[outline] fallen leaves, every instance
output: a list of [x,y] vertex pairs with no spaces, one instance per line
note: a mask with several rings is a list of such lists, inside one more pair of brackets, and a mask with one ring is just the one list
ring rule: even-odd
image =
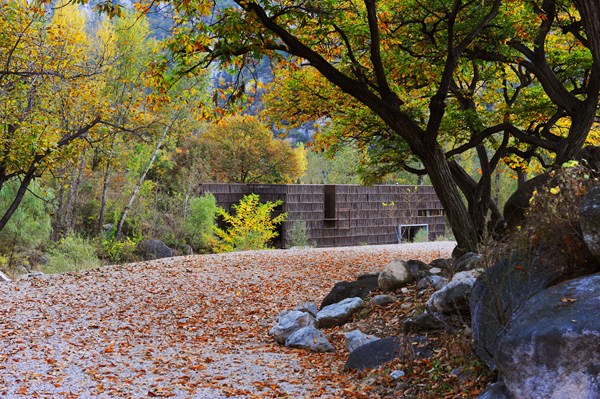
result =
[[335,282],[354,278],[359,274],[381,270],[386,263],[395,258],[430,260],[448,255],[451,246],[443,252],[404,246],[337,248],[324,250],[252,252],[186,257],[105,268],[0,286],[0,337],[4,343],[0,350],[0,396],[69,398],[84,395],[88,397],[189,397],[203,393],[208,397],[240,396],[340,397],[348,386],[347,375],[339,373],[347,356],[341,335],[334,329],[325,333],[332,335],[336,354],[314,354],[275,345],[266,334],[280,311],[292,308],[304,301],[320,302]]

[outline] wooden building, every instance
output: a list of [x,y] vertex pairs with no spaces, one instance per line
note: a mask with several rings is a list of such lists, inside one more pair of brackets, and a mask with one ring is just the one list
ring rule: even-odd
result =
[[245,195],[253,193],[259,195],[261,202],[283,200],[283,205],[277,208],[275,212],[288,212],[287,221],[279,228],[279,237],[273,246],[285,248],[291,246],[290,233],[293,224],[298,220],[306,221],[313,246],[323,247],[389,244],[412,241],[416,234],[426,234],[430,241],[445,233],[445,218],[443,209],[432,186],[409,186],[387,185],[366,186],[352,185],[290,185],[268,184],[202,184],[199,191],[212,193],[215,197],[218,205],[228,210]]

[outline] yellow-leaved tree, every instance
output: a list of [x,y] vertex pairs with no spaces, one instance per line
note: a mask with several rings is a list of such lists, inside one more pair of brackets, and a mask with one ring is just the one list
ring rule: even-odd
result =
[[3,100],[0,110],[0,190],[6,182],[17,181],[19,187],[7,209],[0,210],[0,231],[4,227],[19,205],[30,183],[37,177],[53,169],[60,163],[77,156],[86,140],[94,140],[94,128],[101,122],[103,110],[101,100],[102,81],[100,77],[104,66],[104,59],[96,56],[85,30],[85,15],[74,5],[65,5],[57,8],[49,21],[45,12],[33,3],[17,0],[12,0],[3,4],[0,10],[0,61],[2,68],[0,75],[0,96]]

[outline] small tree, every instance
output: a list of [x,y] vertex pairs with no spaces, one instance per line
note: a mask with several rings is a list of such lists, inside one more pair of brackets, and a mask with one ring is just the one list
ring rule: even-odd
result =
[[278,206],[282,204],[281,200],[273,202],[260,203],[258,194],[251,194],[243,197],[238,205],[232,205],[235,212],[235,216],[230,214],[222,208],[218,208],[218,214],[230,227],[226,230],[216,228],[215,231],[219,239],[214,243],[213,250],[216,252],[227,252],[243,250],[266,249],[269,241],[279,235],[275,230],[276,226],[284,222],[288,213],[283,213],[271,219],[271,212]]

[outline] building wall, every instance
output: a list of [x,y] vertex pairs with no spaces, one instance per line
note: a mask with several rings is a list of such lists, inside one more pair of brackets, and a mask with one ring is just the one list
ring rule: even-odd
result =
[[[429,241],[445,233],[445,219],[442,206],[431,186],[394,186],[322,185],[280,185],[258,184],[203,184],[200,188],[200,192],[211,192],[215,197],[218,204],[228,210],[246,194],[254,193],[259,195],[262,201],[274,201],[281,199],[284,203],[276,212],[288,212],[288,218],[280,228],[280,235],[274,245],[278,247],[290,247],[290,230],[296,220],[304,220],[307,224],[313,245],[321,247],[385,244],[398,243],[398,225],[428,225]],[[402,231],[409,234],[414,233],[417,228],[406,227]]]

